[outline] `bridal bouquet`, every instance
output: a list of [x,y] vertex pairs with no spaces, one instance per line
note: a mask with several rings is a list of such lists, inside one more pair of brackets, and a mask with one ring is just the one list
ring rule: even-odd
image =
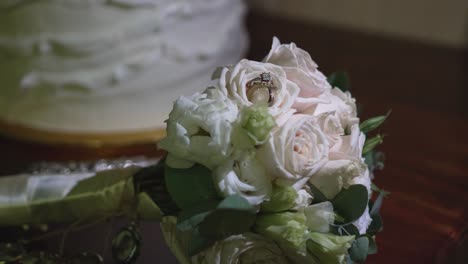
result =
[[[327,78],[321,73],[309,54],[294,44],[282,44],[275,38],[270,52],[262,62],[242,60],[235,65],[218,68],[212,76],[214,85],[201,92],[178,98],[167,120],[167,136],[158,145],[167,152],[164,172],[167,189],[179,212],[172,216],[165,216],[161,223],[167,244],[181,263],[343,263],[364,262],[368,254],[376,253],[375,234],[383,227],[379,212],[384,193],[371,183],[372,170],[380,165],[380,155],[372,150],[383,141],[382,135],[366,136],[383,123],[387,115],[377,117],[361,122],[358,116],[355,100],[347,89],[344,74],[337,73]],[[379,193],[374,202],[370,201],[373,190]]]
[[[116,263],[129,264],[136,263],[142,242],[138,224],[140,220],[160,221],[166,242],[181,264],[317,263],[360,263],[377,251],[375,236],[383,228],[379,211],[386,193],[371,183],[374,169],[382,168],[382,154],[373,149],[384,140],[381,134],[371,135],[385,120],[389,114],[359,121],[355,100],[348,90],[346,74],[336,73],[325,78],[308,53],[292,44],[283,45],[275,38],[270,52],[262,62],[242,60],[235,65],[218,68],[213,75],[213,85],[198,93],[181,97],[176,101],[167,121],[167,136],[158,145],[168,153],[162,161],[100,161],[95,164],[49,164],[33,173],[0,178],[0,263],[105,263],[99,252],[84,252],[75,256],[67,256],[63,251],[68,233],[114,218],[128,218],[130,223],[115,234],[111,244],[112,256]],[[34,244],[59,235],[61,243],[59,252],[36,252]],[[15,231],[19,236],[3,236],[3,229]]]

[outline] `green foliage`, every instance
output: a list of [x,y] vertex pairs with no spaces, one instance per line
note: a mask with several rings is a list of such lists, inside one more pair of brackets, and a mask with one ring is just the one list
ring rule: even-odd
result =
[[360,124],[360,128],[363,133],[367,133],[371,131],[376,129],[384,123],[391,113],[391,110],[390,110],[384,115],[378,116],[368,119],[364,121]]
[[327,81],[329,82],[332,87],[336,87],[340,88],[343,92],[348,91],[352,88],[351,87],[349,75],[347,72],[342,71],[338,71],[331,74],[327,77]]
[[246,199],[238,195],[231,195],[222,201],[213,212],[212,212],[200,223],[199,228],[200,234],[212,237],[216,237],[220,239],[225,238],[231,235],[238,234],[248,231],[255,221],[256,215],[256,210]]
[[369,256],[371,254],[376,254],[378,251],[377,245],[375,241],[375,238],[370,236],[368,236],[369,242],[369,248],[368,252]]
[[376,170],[381,170],[384,168],[385,156],[383,152],[372,150],[363,155],[365,162],[367,165],[370,171],[372,172]]
[[371,208],[370,213],[371,216],[374,215],[378,214],[381,208],[383,201],[384,198],[386,194],[383,190],[382,192],[380,192],[376,199],[373,203]]
[[219,202],[214,200],[208,200],[210,201],[203,202],[193,207],[184,210],[179,213],[177,221],[177,228],[182,231],[187,231],[193,229],[197,226],[215,209]]
[[181,231],[191,231],[191,239],[189,249],[189,254],[193,256],[218,241],[232,235],[244,233],[250,230],[255,221],[256,215],[256,209],[244,198],[238,195],[232,195],[219,202],[212,200],[208,200],[192,207],[184,210],[180,212],[177,227]]
[[199,253],[205,249],[211,246],[216,242],[217,238],[213,237],[208,237],[203,235],[199,232],[198,228],[197,228],[192,231],[191,239],[189,243],[188,253],[190,257]]
[[382,143],[383,143],[383,140],[384,136],[379,134],[371,138],[367,139],[364,145],[362,153],[364,155],[371,151],[377,146]]
[[287,210],[291,208],[295,205],[295,201],[298,196],[297,191],[293,187],[287,186],[274,186],[272,192],[270,200],[265,202],[261,205],[261,210],[264,212],[279,212]]
[[337,194],[335,198],[331,200],[334,208],[338,213],[340,215],[344,218],[346,223],[354,221],[360,217],[365,211],[368,203],[368,195],[367,188],[362,185],[358,184],[356,185],[351,185],[348,189],[344,189]]
[[329,200],[317,187],[312,184],[308,184],[312,193],[313,198],[312,203],[313,204],[315,204],[327,201]]
[[383,230],[383,224],[382,219],[379,213],[375,213],[377,214],[371,215],[372,221],[367,230],[367,234],[369,234],[373,235]]
[[367,236],[361,236],[356,239],[349,250],[350,258],[354,261],[360,263],[364,262],[366,259],[368,254],[369,248],[369,240]]
[[218,195],[212,180],[211,171],[207,168],[199,164],[197,164],[187,169],[175,169],[166,165],[165,170],[165,179],[167,188],[172,198],[179,208],[183,210],[193,207],[208,200],[215,200],[220,199]]
[[164,215],[176,215],[180,210],[174,202],[171,197],[167,189],[164,176],[165,166],[164,162],[159,162],[158,164],[151,166],[143,168],[135,174],[134,179],[135,192],[140,193],[138,192],[146,193],[151,199],[160,209]]

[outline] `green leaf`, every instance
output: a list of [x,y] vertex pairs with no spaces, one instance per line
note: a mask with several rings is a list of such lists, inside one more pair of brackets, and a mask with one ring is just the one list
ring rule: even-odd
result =
[[255,207],[249,204],[246,199],[238,195],[233,195],[224,199],[213,212],[211,212],[199,226],[199,230],[200,234],[209,237],[215,237],[221,239],[236,234],[240,234],[250,230],[255,221],[256,215]]
[[367,133],[378,128],[381,124],[382,125],[389,116],[391,114],[391,110],[389,110],[386,114],[386,115],[377,116],[366,120],[364,121],[360,124],[360,128],[363,133]]
[[205,219],[216,207],[219,202],[215,200],[211,200],[204,202],[195,206],[184,210],[179,213],[177,220],[177,228],[182,231],[187,231],[193,229]]
[[312,203],[313,204],[321,203],[329,200],[317,187],[312,184],[308,184],[312,193],[313,198]]
[[332,87],[336,87],[340,88],[343,92],[350,90],[351,86],[350,83],[350,79],[348,73],[343,71],[338,71],[333,73],[328,76],[327,80],[330,84]]
[[189,257],[197,254],[209,247],[213,245],[217,240],[216,238],[210,237],[203,235],[201,235],[198,229],[195,229],[192,233],[188,248]]
[[246,211],[251,212],[255,214],[255,207],[254,207],[244,198],[239,195],[232,195],[227,197],[222,201],[221,201],[217,207],[217,209],[229,209]]
[[383,140],[384,136],[379,134],[369,139],[367,139],[364,145],[362,153],[364,155],[369,152],[371,151],[377,146],[382,143],[383,143]]
[[137,172],[134,176],[134,181],[135,189],[137,193],[147,193],[151,199],[160,209],[164,215],[171,215],[176,216],[180,210],[174,202],[171,197],[168,191],[166,186],[164,173],[165,169],[165,165],[163,161],[162,161],[155,165],[143,168]]
[[369,243],[369,247],[368,254],[376,254],[378,252],[377,243],[376,243],[374,238],[369,236],[368,235]]
[[361,263],[365,261],[367,257],[369,249],[369,240],[367,236],[361,236],[354,241],[352,247],[349,249],[349,253],[352,260],[356,262]]
[[372,216],[378,214],[382,205],[385,193],[384,192],[380,192],[378,196],[372,206],[370,211],[370,215]]
[[350,222],[354,221],[360,217],[365,211],[368,203],[368,195],[367,188],[363,185],[358,184],[356,185],[351,185],[348,189],[344,189],[337,194],[335,198],[331,201],[335,210],[344,218],[345,218],[346,222]]
[[372,221],[367,230],[367,234],[375,234],[383,230],[383,223],[380,214],[376,213],[375,215],[371,215]]
[[209,169],[199,164],[197,164],[188,169],[175,169],[166,165],[165,170],[165,175],[166,185],[171,197],[179,208],[184,209],[190,208],[198,204],[208,200],[215,200],[219,198],[212,179],[211,172]]
[[371,172],[375,171],[376,170],[381,170],[384,168],[385,156],[383,152],[373,150],[368,152],[364,155],[363,156],[368,167]]

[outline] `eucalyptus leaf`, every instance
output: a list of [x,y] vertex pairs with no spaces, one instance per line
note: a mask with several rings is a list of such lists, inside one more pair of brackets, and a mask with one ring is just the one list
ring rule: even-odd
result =
[[190,208],[198,204],[208,200],[215,200],[219,198],[211,176],[211,171],[207,168],[199,164],[197,164],[192,167],[187,169],[175,169],[166,165],[165,174],[166,186],[172,198],[179,208],[184,209]]
[[233,195],[224,199],[213,212],[212,212],[199,224],[199,231],[201,235],[209,237],[214,237],[221,239],[236,234],[240,234],[248,231],[253,226],[256,216],[256,208],[249,204],[246,199],[238,195]]
[[354,241],[352,247],[349,249],[349,253],[352,260],[356,262],[361,263],[365,261],[367,257],[369,249],[369,240],[367,236],[361,236]]
[[362,154],[364,155],[369,152],[371,151],[377,146],[382,143],[383,143],[384,136],[379,134],[375,136],[366,140],[363,149]]
[[312,203],[312,204],[321,203],[329,200],[316,186],[312,184],[308,184],[309,187],[312,193],[313,198]]
[[376,254],[378,252],[377,243],[375,242],[375,238],[373,237],[369,237],[368,235],[369,241],[369,247],[368,254]]
[[158,164],[151,166],[143,168],[135,174],[134,179],[134,183],[136,192],[142,193],[146,193],[151,199],[160,209],[164,215],[176,215],[180,210],[174,202],[171,197],[167,189],[164,176],[165,166],[164,162],[159,162]]
[[376,170],[381,170],[384,168],[385,156],[383,152],[379,151],[371,150],[372,151],[368,151],[363,157],[370,171],[372,172]]
[[329,82],[332,87],[336,87],[340,88],[343,92],[348,91],[351,89],[350,80],[348,73],[343,71],[338,71],[331,74],[327,77],[327,81]]
[[188,253],[190,257],[197,254],[209,247],[213,245],[218,239],[204,235],[201,234],[198,229],[195,229],[192,233],[191,238],[188,249]]
[[355,264],[355,262],[351,259],[349,255],[348,255],[346,259],[346,264]]
[[350,222],[354,221],[360,217],[365,211],[367,207],[368,201],[368,195],[367,188],[363,185],[357,184],[355,185],[351,185],[348,189],[344,189],[337,194],[335,198],[331,201],[335,210],[345,219],[345,222]]
[[378,128],[378,127],[382,125],[389,116],[391,114],[391,110],[390,110],[384,115],[378,116],[368,119],[364,121],[360,124],[360,128],[363,133],[367,133]]
[[232,195],[227,197],[222,201],[221,201],[217,207],[217,209],[229,209],[247,211],[251,213],[255,213],[256,211],[255,207],[254,207],[244,198],[239,195]]
[[382,205],[384,197],[384,192],[380,192],[372,206],[370,211],[370,215],[372,216],[378,214]]
[[184,210],[179,213],[177,221],[177,228],[182,231],[186,231],[195,228],[199,224],[215,209],[219,202],[220,201],[214,200],[210,200],[205,202],[204,202],[195,206]]
[[377,213],[371,216],[372,220],[372,221],[367,230],[367,234],[375,234],[383,230],[383,223],[380,214]]

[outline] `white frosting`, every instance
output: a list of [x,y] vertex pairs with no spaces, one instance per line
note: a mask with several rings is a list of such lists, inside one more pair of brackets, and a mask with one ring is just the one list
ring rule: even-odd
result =
[[22,0],[0,0],[0,119],[44,130],[80,132],[118,132],[163,127],[174,100],[179,96],[203,89],[209,83],[209,77],[216,66],[232,63],[239,59],[246,47],[246,37],[242,21],[245,8],[241,0],[44,0],[40,1]]

